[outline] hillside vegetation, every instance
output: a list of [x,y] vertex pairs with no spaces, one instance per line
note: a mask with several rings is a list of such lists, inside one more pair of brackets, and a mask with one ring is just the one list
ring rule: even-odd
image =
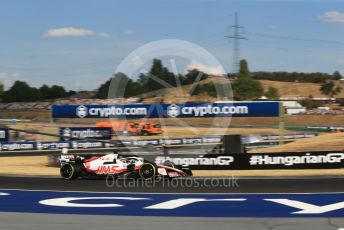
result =
[[[328,96],[322,94],[320,90],[321,84],[319,83],[298,83],[284,82],[265,80],[259,80],[259,81],[266,92],[269,88],[269,87],[273,87],[277,89],[281,98],[302,97],[307,97],[311,96],[315,98],[328,98]],[[211,97],[207,94],[199,95],[189,95],[189,91],[196,85],[192,84],[178,87],[179,88],[174,87],[165,89],[163,94],[160,96],[159,100],[155,100],[158,98],[146,98],[143,102],[145,103],[162,101],[164,103],[176,103],[195,102],[199,101],[206,102],[212,102],[224,99],[220,97]],[[212,82],[215,84],[228,84],[228,82],[224,77],[213,76],[209,78],[201,81],[196,84],[206,84]],[[342,91],[335,96],[339,98],[344,98],[344,91]],[[336,80],[336,85],[344,87],[343,84]]]
[[[308,83],[284,82],[276,81],[264,80],[260,80],[261,84],[266,91],[269,87],[273,87],[278,89],[281,98],[282,97],[307,97],[311,95],[314,97],[319,98],[327,98],[328,96],[322,94],[320,90],[321,84],[319,83]],[[342,91],[335,96],[339,98],[344,98],[344,91]],[[339,81],[335,81],[337,86],[342,86],[342,88],[344,84],[340,83]]]

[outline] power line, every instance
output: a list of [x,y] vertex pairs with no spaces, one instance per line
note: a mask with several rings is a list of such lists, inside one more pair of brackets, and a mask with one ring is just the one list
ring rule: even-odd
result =
[[340,41],[330,40],[317,39],[305,38],[301,38],[289,36],[271,35],[271,34],[253,33],[248,33],[254,36],[256,36],[272,38],[283,39],[288,40],[305,41],[310,42],[327,43],[331,43],[342,44],[344,43]]
[[234,25],[230,26],[230,27],[233,31],[232,35],[228,36],[224,36],[226,37],[232,40],[233,40],[233,71],[234,73],[238,73],[239,72],[240,54],[240,40],[247,40],[247,38],[242,36],[242,30],[245,28],[241,26],[240,27],[238,14],[239,13],[235,12],[234,17]]
[[329,54],[333,56],[342,56],[342,54],[330,52],[330,51],[312,50],[304,49],[290,48],[278,47],[274,47],[262,45],[257,45],[245,44],[245,46],[252,47],[268,49],[280,50],[284,51],[301,52],[310,53],[325,54]]

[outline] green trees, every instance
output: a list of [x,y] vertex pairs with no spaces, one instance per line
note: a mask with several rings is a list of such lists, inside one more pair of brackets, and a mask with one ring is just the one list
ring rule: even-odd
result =
[[187,74],[179,76],[180,81],[182,85],[193,84],[191,83],[196,83],[196,81],[201,81],[209,77],[209,75],[208,74],[198,70],[199,69],[191,69],[193,70],[188,70]]
[[62,98],[68,96],[69,94],[62,86],[54,85],[50,87],[44,84],[39,89],[41,96],[42,99],[51,99]]
[[150,92],[158,91],[165,88],[171,87],[175,87],[177,84],[177,80],[179,80],[181,85],[191,84],[197,80],[203,80],[209,76],[202,72],[195,69],[193,70],[189,70],[187,74],[181,75],[176,76],[165,67],[159,59],[154,59],[148,73],[140,73],[140,74],[137,80],[133,80],[123,73],[116,73],[113,78],[107,81],[99,87],[96,91],[95,98],[107,98],[108,96],[111,80],[115,80],[122,83],[116,85],[121,85],[126,88],[119,89],[118,92],[123,92],[116,94],[116,89],[111,89],[112,95],[109,96],[114,97],[131,97]]
[[[110,98],[126,97],[124,98],[135,96],[140,94],[143,92],[143,88],[141,84],[139,82],[131,80],[128,76],[123,73],[115,73],[113,77],[101,85],[96,91],[95,98],[106,99],[104,98],[112,97]],[[110,87],[119,87],[117,86],[122,86],[122,88],[118,89],[112,88],[110,91]],[[116,82],[116,84],[111,85],[112,80]],[[108,94],[111,93],[111,95]]]
[[334,81],[331,81],[327,82],[321,85],[320,90],[322,93],[323,94],[328,96],[332,98],[334,96],[341,92],[342,88],[340,86],[336,86]]
[[141,73],[139,82],[143,88],[142,92],[147,93],[145,92],[150,92],[163,89],[165,88],[172,87],[176,86],[176,76],[165,67],[163,66],[162,61],[158,59],[154,59],[152,63],[151,67],[148,73]]
[[75,91],[71,91],[67,92],[62,86],[54,85],[50,87],[46,85],[42,85],[39,89],[34,87],[32,87],[25,82],[23,81],[16,81],[9,90],[3,92],[2,98],[3,102],[32,102],[42,100],[61,98],[69,96],[75,93]]
[[37,88],[31,87],[25,82],[21,81],[16,81],[10,89],[4,92],[3,97],[3,101],[6,102],[30,102],[40,100],[42,97],[40,92]]
[[217,96],[217,92],[216,85],[212,82],[208,83],[202,84],[197,84],[193,90],[192,93],[192,95],[207,95],[211,97],[215,97]]
[[[123,73],[118,73],[114,75],[115,80],[117,81],[119,86],[122,86],[126,88],[122,89],[123,95],[119,95],[120,97],[124,97],[123,96],[126,98],[134,96],[136,96],[143,93],[143,88],[141,84],[136,81],[134,81],[128,77],[128,76]],[[113,94],[116,94],[116,90],[118,89],[113,89],[110,91],[115,93]],[[117,95],[112,95],[115,96]]]
[[263,94],[264,93],[263,88],[260,83],[260,82],[252,78],[249,71],[248,65],[246,60],[241,60],[240,63],[240,70],[237,79],[233,82],[232,86],[234,95],[234,98],[238,100],[254,100],[260,98]]
[[161,60],[157,59],[154,59],[151,67],[148,73],[146,74],[148,78],[144,85],[144,86],[148,91],[152,91],[161,89],[165,88],[169,85],[172,86],[176,86],[176,83],[174,74],[167,69],[167,68],[163,66]]
[[[186,85],[207,79],[209,75],[196,69],[189,70],[185,75],[180,75],[176,76],[163,66],[161,60],[154,59],[148,73],[141,73],[136,81],[129,78],[123,73],[118,73],[114,75],[115,80],[123,83],[117,84],[126,87],[117,90],[117,91],[122,93],[110,95],[112,97],[129,97],[136,96],[141,94],[150,93],[150,96],[154,96],[154,92],[161,93],[159,90],[169,87],[176,86],[178,80],[181,85]],[[264,91],[259,81],[252,78],[249,70],[247,60],[242,60],[240,63],[240,71],[232,86],[235,99],[240,100],[255,100],[264,95]],[[222,87],[216,87],[218,83],[209,83],[197,84],[193,90],[192,95],[208,95],[215,98],[217,94],[221,95],[222,94],[215,89],[221,89]],[[107,98],[108,96],[111,79],[110,79],[99,87],[96,92],[95,98]],[[269,88],[265,95],[270,99],[275,100],[279,98],[278,91],[276,88]],[[111,90],[111,92],[116,92],[116,88]]]
[[[126,74],[122,73],[116,73],[113,77],[101,85],[96,91],[95,98],[97,98],[104,99],[109,97],[112,98],[118,98],[122,97],[126,98],[136,96],[141,94],[147,92],[148,87],[145,88],[145,87],[147,83],[148,76],[141,74],[138,80],[135,81],[129,78]],[[110,87],[122,87],[117,89],[114,88],[110,89]],[[116,82],[111,85],[112,81]]]
[[110,79],[105,82],[106,83],[101,84],[101,85],[96,91],[95,98],[104,99],[104,98],[108,98],[108,94],[111,81],[111,79]]
[[273,100],[278,100],[279,98],[279,93],[277,88],[273,87],[270,86],[266,92],[264,93],[264,97],[265,95],[268,99]]
[[250,79],[239,78],[234,81],[233,86],[234,98],[238,100],[255,100],[259,98],[263,95],[263,91],[262,87],[258,81],[251,79]]
[[311,95],[307,98],[303,99],[299,101],[300,104],[307,109],[314,109],[323,105],[323,102],[315,100],[314,100],[312,96]]
[[335,71],[332,75],[333,75],[334,80],[339,80],[343,78],[343,77],[339,71]]
[[244,59],[240,61],[240,62],[239,76],[237,77],[250,77],[250,72],[249,70],[247,61]]

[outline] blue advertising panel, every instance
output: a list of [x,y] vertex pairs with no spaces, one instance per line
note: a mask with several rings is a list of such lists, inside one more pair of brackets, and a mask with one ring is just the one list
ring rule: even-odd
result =
[[204,117],[274,117],[279,116],[279,102],[235,102],[231,103],[199,103],[177,104],[138,104],[116,105],[56,105],[52,106],[52,118],[115,118],[119,117],[132,118],[141,118],[145,117],[154,118],[162,117],[167,118],[181,118]]
[[1,142],[0,145],[0,151],[9,151],[26,150],[34,150],[37,148],[36,144],[38,143],[34,142],[31,142],[27,141],[29,142]]
[[6,128],[1,128],[0,131],[0,142],[8,142],[9,140],[9,130]]
[[102,127],[60,127],[59,131],[60,135],[60,141],[78,140],[87,139],[111,139],[112,133],[112,128]]
[[37,142],[36,145],[36,150],[51,150],[56,149],[71,148],[71,142],[65,141],[61,141],[59,142]]
[[102,141],[68,141],[46,142],[35,142],[32,141],[28,142],[0,142],[0,152],[3,151],[10,151],[31,150],[50,150],[66,148],[80,149],[95,148],[114,147],[110,145],[111,144],[100,142]]

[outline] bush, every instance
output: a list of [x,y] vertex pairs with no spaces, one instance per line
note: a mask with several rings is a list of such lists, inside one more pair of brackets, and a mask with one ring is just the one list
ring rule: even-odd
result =
[[249,77],[240,77],[234,81],[232,85],[233,90],[234,94],[234,98],[238,100],[255,100],[259,98],[263,95],[263,88],[260,83],[260,82]]
[[227,97],[230,95],[225,95],[225,93],[223,89],[224,85],[220,84],[214,84],[213,82],[209,82],[211,83],[199,84],[194,87],[192,92],[191,95],[199,95],[206,94],[210,96],[211,97],[218,97],[216,96],[223,97]]
[[279,93],[277,88],[273,87],[270,86],[266,92],[264,94],[268,99],[273,100],[278,100],[279,98]]
[[313,100],[312,98],[305,98],[307,99],[300,100],[299,103],[304,107],[306,107],[306,109],[314,109],[323,105],[324,104],[320,101]]

